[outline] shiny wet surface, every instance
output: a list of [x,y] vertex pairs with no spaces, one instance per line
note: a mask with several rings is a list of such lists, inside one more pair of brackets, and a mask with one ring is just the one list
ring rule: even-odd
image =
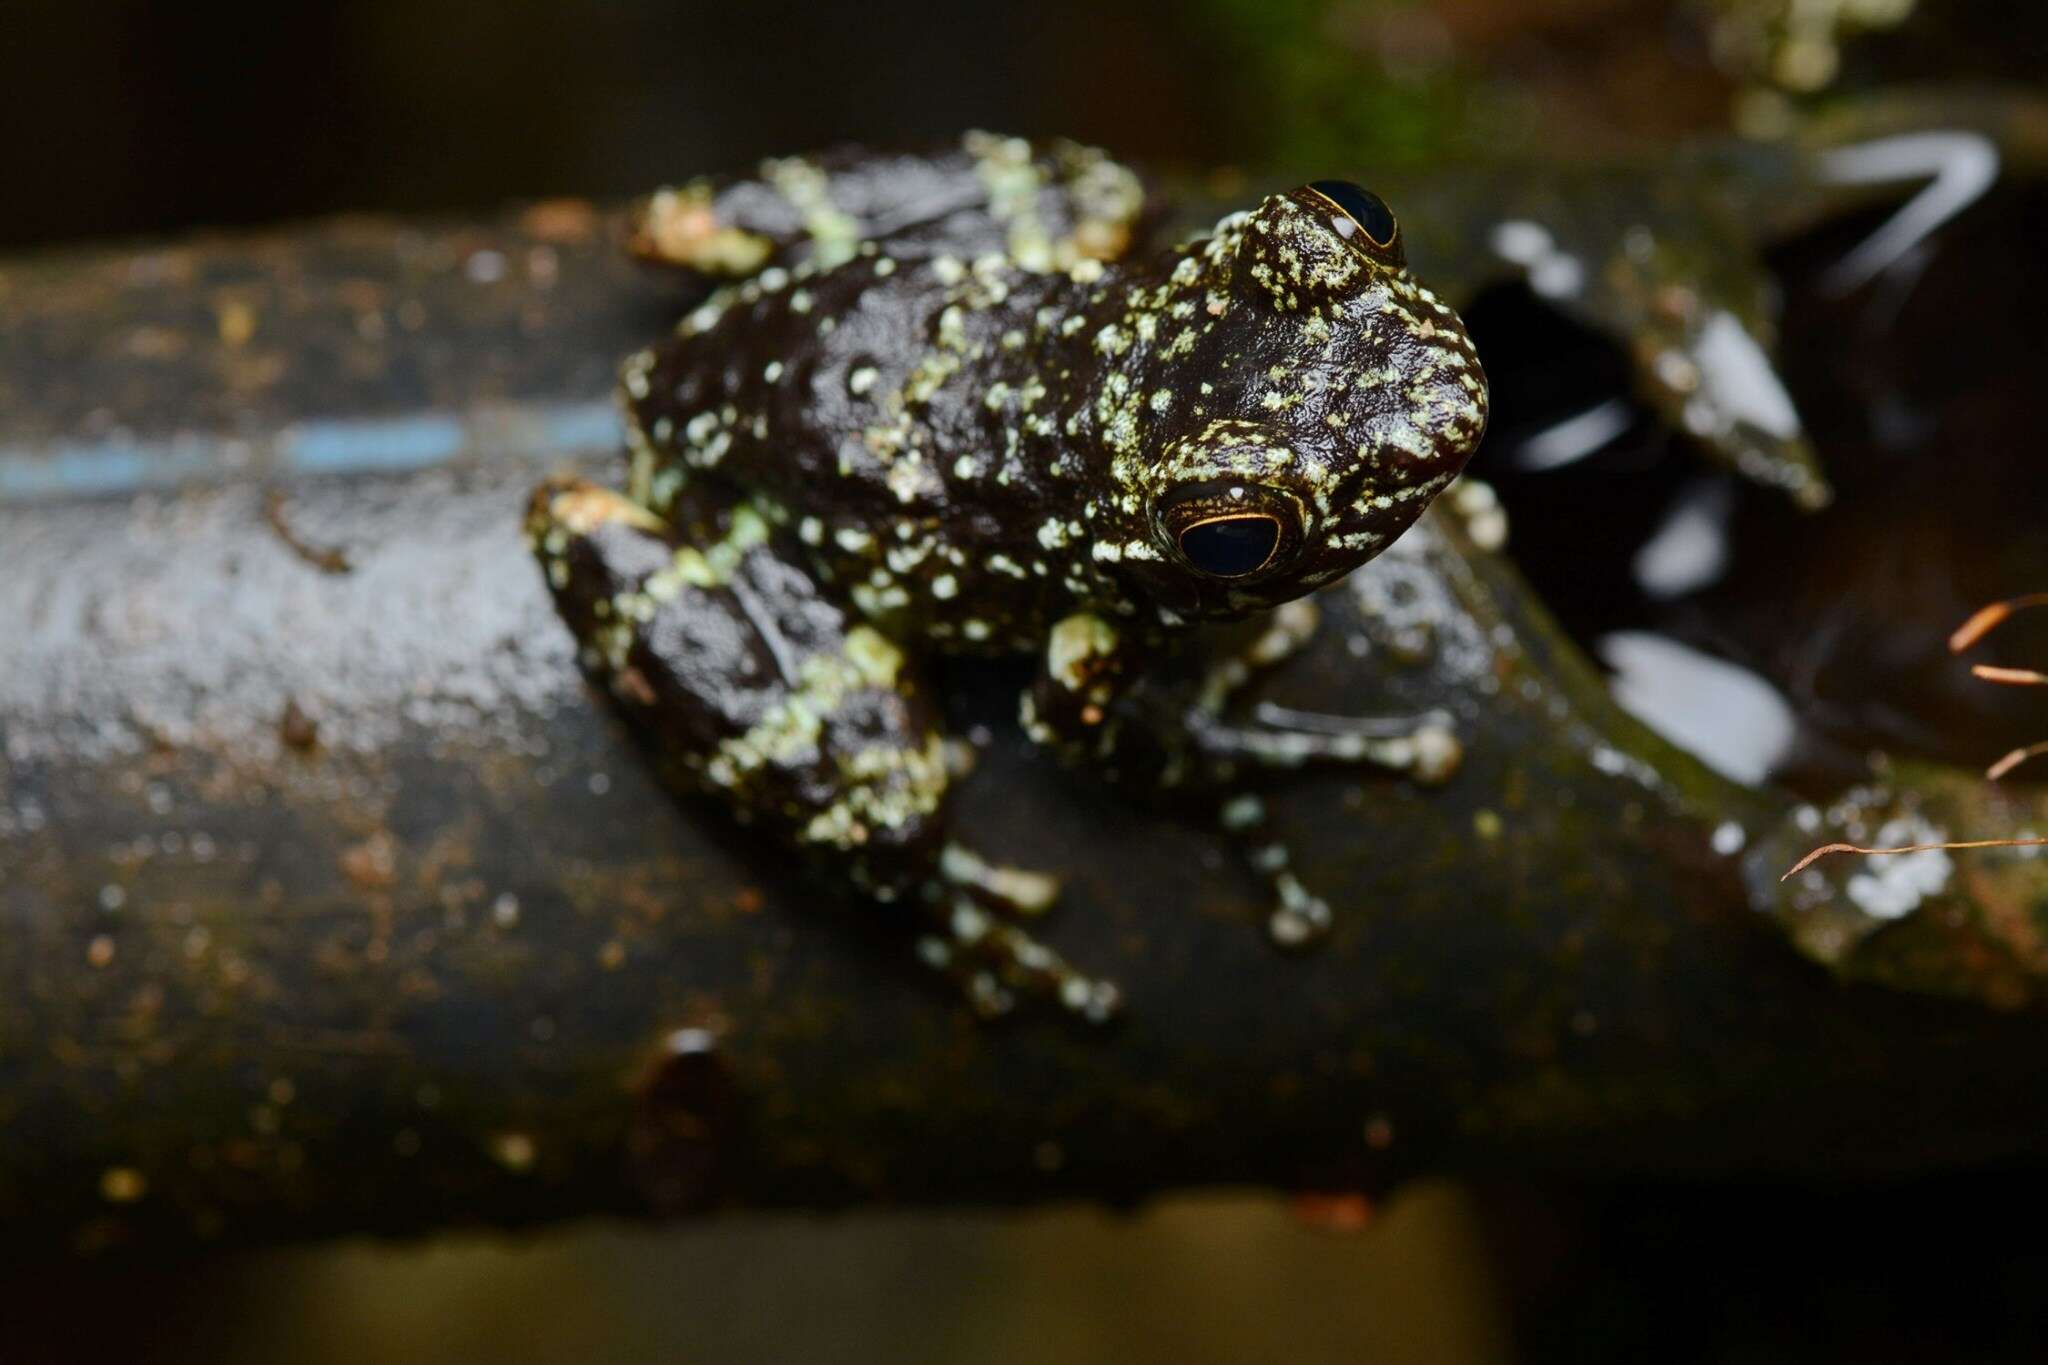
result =
[[[1857,777],[1873,747],[1977,767],[2040,735],[2041,696],[1972,678],[1970,662],[2022,664],[2048,657],[2048,620],[2017,618],[1964,660],[1950,656],[1945,639],[1978,606],[2048,584],[2048,461],[2041,460],[2038,322],[2048,304],[2048,275],[2024,269],[2048,219],[2048,192],[2036,184],[1998,190],[1888,275],[1846,296],[1829,295],[1818,279],[1883,221],[1881,212],[1848,219],[1779,250],[1773,262],[1787,295],[1781,365],[1839,493],[1834,506],[1812,516],[1722,473],[1702,469],[1681,438],[1657,427],[1627,398],[1625,359],[1599,336],[1540,312],[1532,297],[1497,291],[1468,312],[1494,386],[1495,423],[1474,472],[1496,484],[1510,511],[1510,553],[1572,635],[1615,671],[1617,693],[1644,717],[1734,777],[1766,776],[1816,795]],[[1670,731],[1677,710],[1689,729]]]

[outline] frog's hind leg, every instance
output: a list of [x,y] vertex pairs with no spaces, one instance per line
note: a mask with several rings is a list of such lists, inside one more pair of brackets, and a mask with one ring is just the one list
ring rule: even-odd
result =
[[723,502],[686,488],[668,503],[667,519],[612,490],[566,479],[539,488],[529,510],[528,533],[560,612],[580,645],[580,661],[645,741],[666,784],[713,797],[735,815],[875,901],[898,904],[928,922],[918,954],[955,980],[977,1012],[1000,1015],[1022,997],[1046,997],[1089,1019],[1107,1017],[1117,1003],[1115,987],[1081,973],[1001,913],[1044,909],[1058,892],[1053,879],[987,863],[947,837],[948,754],[921,679],[894,642],[840,608],[768,519],[747,502]]
[[1114,982],[1082,974],[1010,918],[1040,914],[1050,908],[1058,889],[1056,880],[1045,874],[990,863],[962,845],[948,842],[942,853],[938,878],[921,889],[928,912],[935,912],[933,929],[918,939],[918,954],[925,963],[955,979],[975,1012],[991,1019],[1010,1012],[1020,994],[1052,996],[1064,1008],[1092,1023],[1108,1022],[1121,1008],[1121,990]]
[[763,160],[752,175],[698,179],[659,191],[633,204],[627,219],[627,250],[646,262],[714,280],[738,280],[772,268],[824,270],[847,260],[869,243],[898,256],[927,257],[943,253],[965,260],[1000,252],[1026,270],[1067,270],[1083,260],[1114,260],[1144,245],[1162,214],[1137,175],[1096,149],[1061,140],[1036,141],[970,131],[953,144],[914,154],[845,147],[811,155]]

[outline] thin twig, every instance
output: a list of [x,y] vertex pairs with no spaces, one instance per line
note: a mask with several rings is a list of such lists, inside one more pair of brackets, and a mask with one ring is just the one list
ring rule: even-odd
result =
[[1972,674],[1983,680],[2000,683],[2019,685],[2048,685],[2048,675],[2034,670],[1981,665],[1973,665]]
[[1988,768],[1986,772],[1987,779],[1995,781],[2001,779],[2021,764],[2033,757],[2048,753],[2048,740],[2013,750]]
[[1789,879],[1824,856],[1840,852],[1856,853],[1868,855],[1890,855],[1939,850],[1944,851],[2007,847],[2048,846],[2048,837],[1925,843],[1891,847],[1867,847],[1844,843],[1833,843],[1811,851],[1781,877],[1781,882]]
[[288,519],[286,499],[281,492],[273,489],[267,492],[264,501],[265,519],[277,536],[294,555],[307,564],[323,573],[337,576],[353,572],[353,562],[345,549],[315,544],[301,535]]
[[1952,653],[1963,653],[2017,611],[2048,605],[2048,593],[2034,593],[1991,604],[1980,609],[1953,632],[1949,640],[1949,647]]
[[[1989,848],[2048,846],[2048,837],[1924,843],[1886,848],[1865,847],[1846,843],[1829,844],[1811,851],[1780,877],[1784,882],[1826,855],[1843,852],[1877,856],[1939,850],[1948,851]],[[1975,645],[2017,611],[2048,605],[2048,593],[2034,593],[1987,605],[1977,611],[1952,633],[1948,643],[1952,653],[1960,653]],[[2048,674],[2029,669],[2010,668],[1979,664],[1971,666],[1973,675],[1982,680],[2012,685],[2048,685]],[[2013,750],[1988,768],[1985,777],[1995,782],[2032,757],[2048,752],[2048,741]]]

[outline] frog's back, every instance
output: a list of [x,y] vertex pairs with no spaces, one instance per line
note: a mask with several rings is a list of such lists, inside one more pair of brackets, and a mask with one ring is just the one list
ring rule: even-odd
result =
[[1100,584],[1054,545],[1089,487],[1088,443],[1065,439],[1074,375],[1043,374],[1046,338],[1085,303],[1087,288],[1066,275],[1026,271],[1004,256],[899,258],[870,243],[841,265],[816,273],[769,271],[712,299],[664,342],[627,363],[624,382],[641,480],[657,505],[666,486],[711,481],[763,505],[771,517],[795,528],[837,579],[868,583],[869,614],[977,648],[1023,647],[1052,616],[1088,599]]

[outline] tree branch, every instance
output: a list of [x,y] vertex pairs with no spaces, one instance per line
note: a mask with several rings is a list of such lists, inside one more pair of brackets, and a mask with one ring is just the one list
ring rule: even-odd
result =
[[[616,359],[662,326],[675,302],[616,262],[590,210],[559,204],[491,224],[335,223],[261,238],[49,256],[0,267],[0,442],[0,1200],[12,1246],[234,1239],[709,1207],[1139,1195],[1205,1181],[1376,1188],[1417,1169],[1835,1172],[2044,1156],[2048,1068],[2037,1019],[1959,997],[2030,1003],[2036,966],[2015,946],[2048,906],[2039,860],[1975,863],[1898,928],[1813,885],[1780,903],[1772,879],[1813,841],[1784,799],[1723,783],[1622,716],[1502,560],[1475,552],[1442,516],[1325,600],[1319,643],[1260,696],[1339,715],[1445,707],[1458,720],[1467,765],[1439,791],[1346,771],[1299,773],[1267,793],[1302,876],[1339,914],[1329,943],[1295,958],[1264,942],[1262,890],[1201,813],[1149,807],[1054,770],[1014,733],[1013,679],[999,670],[957,669],[957,729],[989,728],[960,821],[989,851],[1069,878],[1045,932],[1069,957],[1124,984],[1128,1018],[1107,1032],[1040,1017],[984,1028],[924,978],[886,914],[832,902],[703,806],[670,800],[582,681],[517,532],[525,491],[547,469],[613,465],[609,386]],[[1931,775],[1888,796],[1963,820],[2019,820],[1979,786]],[[1816,957],[1914,990],[1847,985],[1793,948],[1779,922]]]

